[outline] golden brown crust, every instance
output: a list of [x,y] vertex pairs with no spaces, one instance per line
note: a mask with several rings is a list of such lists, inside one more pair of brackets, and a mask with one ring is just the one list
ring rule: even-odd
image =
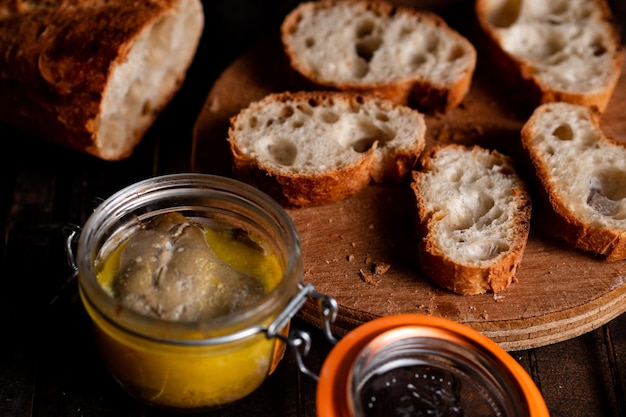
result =
[[[418,259],[420,267],[425,274],[440,286],[461,295],[473,295],[488,292],[498,293],[510,285],[522,261],[530,229],[530,221],[532,206],[530,196],[524,183],[520,180],[517,188],[513,191],[517,208],[515,221],[513,225],[513,234],[516,238],[508,242],[510,246],[504,255],[499,257],[496,262],[469,262],[461,263],[454,261],[446,250],[436,243],[432,236],[436,223],[440,220],[427,210],[426,196],[422,193],[421,186],[422,177],[433,168],[433,159],[442,148],[450,148],[464,150],[481,150],[478,146],[467,147],[460,145],[452,144],[450,145],[436,145],[423,154],[420,160],[421,166],[420,171],[414,171],[411,183],[411,188],[416,200],[416,234],[420,239],[418,246]],[[511,158],[496,151],[491,151],[493,157],[505,161],[511,168],[510,174],[514,174]]]
[[369,164],[368,159],[361,159],[358,163],[340,170],[335,170],[317,175],[293,175],[283,174],[270,168],[262,167],[258,165],[237,150],[235,145],[231,145],[234,164],[234,173],[237,178],[253,185],[264,191],[283,206],[289,208],[296,208],[327,204],[332,202],[341,200],[357,194],[370,183]]
[[[172,10],[177,0],[146,0],[142,2],[81,0],[60,0],[55,2],[4,0],[0,2],[0,66],[0,122],[16,127],[35,137],[45,139],[79,151],[102,157],[94,142],[103,96],[112,68],[127,60],[131,42],[147,27]],[[106,159],[121,159],[129,156],[149,126],[145,125],[134,132],[134,137],[120,153]],[[158,113],[173,95],[173,90],[148,111]]]
[[475,266],[458,264],[451,260],[429,241],[423,241],[420,248],[419,259],[421,270],[440,286],[461,295],[474,295],[488,292],[499,293],[512,283],[516,272],[521,262],[525,248],[525,241],[522,246],[518,246],[516,250],[511,252],[498,263],[486,268]]
[[613,22],[611,10],[604,0],[592,0],[597,8],[601,11],[602,19],[609,23],[608,27],[610,31],[608,35],[615,47],[614,49],[606,52],[612,55],[611,70],[613,76],[610,81],[603,89],[596,92],[576,93],[565,91],[547,83],[542,82],[536,75],[537,69],[527,61],[508,52],[503,49],[498,36],[493,26],[488,22],[488,6],[494,0],[476,0],[475,5],[475,13],[478,26],[477,37],[479,48],[484,55],[489,58],[489,67],[498,75],[498,79],[513,93],[516,100],[533,108],[545,103],[562,101],[589,107],[596,107],[600,112],[604,112],[616,87],[623,62],[623,57],[619,33]]
[[554,202],[550,198],[545,196],[544,192],[540,192],[540,197],[538,198],[539,208],[541,229],[553,236],[562,239],[569,244],[578,249],[598,254],[604,257],[606,261],[613,262],[626,259],[626,232],[616,230],[595,228],[579,220],[573,216],[558,202]]
[[[363,94],[371,94],[383,99],[389,100],[402,105],[408,105],[424,111],[445,112],[459,105],[468,92],[471,84],[476,61],[462,76],[453,83],[442,84],[419,76],[414,76],[401,79],[376,83],[370,82],[344,82],[326,79],[310,71],[299,57],[298,51],[294,49],[286,39],[294,32],[303,15],[309,13],[313,10],[331,7],[337,2],[325,0],[302,4],[286,17],[281,27],[281,36],[283,40],[283,46],[293,68],[311,82],[320,87]],[[434,13],[409,7],[395,5],[389,2],[373,0],[344,0],[382,16],[391,16],[403,14],[439,27],[446,32],[449,36],[454,37],[463,45],[466,50],[475,55],[474,47],[470,42],[448,26],[444,19]]]

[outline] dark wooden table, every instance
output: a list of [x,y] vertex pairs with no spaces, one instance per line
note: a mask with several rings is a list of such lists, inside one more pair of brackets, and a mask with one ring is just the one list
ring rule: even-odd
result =
[[[130,158],[119,162],[105,162],[27,137],[5,126],[0,127],[0,214],[1,218],[0,297],[0,416],[166,416],[171,414],[144,406],[127,396],[108,375],[97,354],[87,317],[76,297],[76,290],[72,285],[65,289],[61,301],[51,306],[49,302],[65,281],[70,272],[63,249],[63,226],[70,224],[83,224],[97,201],[136,181],[157,175],[189,171],[193,125],[212,83],[224,68],[258,38],[276,30],[283,17],[297,1],[206,0],[206,30],[197,56],[183,88]],[[601,327],[574,339],[543,347],[510,353],[531,375],[540,389],[553,416],[626,416],[626,314]],[[277,371],[253,394],[231,407],[204,415],[211,416],[315,416],[315,381],[298,372],[293,353],[288,351]],[[331,346],[318,329],[296,317],[292,326],[311,332],[315,346],[306,361],[311,370],[319,370]],[[612,6],[623,23],[626,5],[622,0],[614,0]]]

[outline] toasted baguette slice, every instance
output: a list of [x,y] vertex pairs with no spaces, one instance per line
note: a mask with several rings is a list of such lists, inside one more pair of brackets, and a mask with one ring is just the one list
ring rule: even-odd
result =
[[14,127],[36,138],[49,141],[106,160],[119,160],[130,156],[147,131],[180,87],[195,54],[204,26],[203,6],[199,0],[153,0],[138,2],[123,0],[97,1],[56,0],[52,1],[0,1],[0,115],[0,122]]
[[517,175],[510,158],[496,151],[491,151],[475,146],[446,145],[432,147],[421,159],[421,171],[414,171],[411,187],[416,198],[418,234],[421,238],[418,253],[419,264],[424,273],[442,287],[462,295],[473,295],[492,291],[496,293],[510,285],[521,262],[529,234],[531,210],[531,200],[524,181]]
[[528,154],[537,177],[544,200],[550,204],[547,212],[549,232],[564,239],[576,248],[604,255],[608,261],[626,259],[626,145],[605,136],[600,128],[599,114],[583,106],[561,103],[547,103],[536,109],[521,131],[522,145]]
[[611,10],[604,0],[574,0],[566,1],[526,0],[522,1],[476,0],[475,7],[478,22],[484,36],[487,54],[500,75],[517,94],[518,99],[534,107],[547,102],[562,101],[589,106],[596,106],[601,112],[605,110],[619,78],[623,59],[618,32],[612,22]]
[[423,115],[415,110],[373,97],[336,92],[288,92],[268,95],[231,118],[228,139],[233,158],[235,176],[259,187],[285,206],[298,207],[326,204],[356,194],[371,182],[399,181],[407,176],[417,161],[425,145],[425,123]]
[[464,37],[449,27],[442,18],[432,13],[382,2],[353,0],[349,1],[325,1],[302,3],[284,19],[281,29],[282,42],[293,68],[316,85],[333,89],[372,93],[400,104],[414,106],[422,111],[446,111],[458,105],[469,90],[476,63],[476,52],[472,44]]

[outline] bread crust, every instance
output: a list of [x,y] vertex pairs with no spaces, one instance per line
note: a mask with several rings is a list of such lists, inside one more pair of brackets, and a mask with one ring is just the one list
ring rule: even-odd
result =
[[[499,293],[512,283],[522,260],[529,234],[532,205],[530,195],[525,184],[514,171],[512,161],[509,157],[496,151],[488,151],[478,146],[451,145],[435,145],[420,158],[421,169],[412,173],[411,188],[415,197],[416,205],[416,234],[419,238],[418,251],[418,260],[420,268],[427,276],[441,287],[461,295],[472,295],[490,292]],[[488,152],[493,161],[504,168],[503,173],[512,178],[516,188],[509,190],[515,202],[514,218],[510,230],[513,238],[508,241],[508,249],[487,260],[461,261],[451,253],[451,249],[442,246],[435,237],[437,225],[446,214],[439,211],[432,212],[429,208],[430,204],[423,188],[426,175],[436,175],[434,161],[442,150],[457,150],[465,153],[468,160],[473,158],[473,153]],[[439,182],[446,182],[448,178],[440,177]],[[438,203],[445,204],[443,200]]]
[[415,74],[401,78],[385,80],[380,82],[352,81],[348,82],[325,78],[312,71],[302,59],[299,52],[290,39],[297,30],[298,24],[304,16],[338,5],[335,1],[323,0],[314,2],[302,3],[285,18],[281,27],[281,37],[285,51],[293,68],[311,82],[320,87],[363,94],[372,94],[384,99],[390,100],[398,104],[411,106],[427,112],[445,112],[458,106],[469,91],[476,63],[476,52],[473,45],[461,35],[448,26],[444,19],[434,13],[409,7],[395,5],[388,2],[372,0],[345,0],[339,4],[349,4],[356,10],[368,10],[379,16],[391,19],[403,15],[422,24],[434,26],[446,33],[446,36],[452,37],[463,46],[464,53],[471,55],[471,64],[464,70],[462,75],[453,81],[444,83]]
[[367,158],[363,159],[352,165],[340,170],[335,170],[319,175],[294,175],[284,174],[270,167],[259,165],[237,150],[235,145],[233,152],[235,171],[235,176],[239,179],[254,185],[272,197],[283,206],[289,208],[299,208],[326,204],[341,200],[357,194],[370,183],[369,162]]
[[604,0],[594,0],[590,1],[598,11],[602,22],[606,23],[606,34],[611,44],[610,49],[604,52],[611,55],[609,71],[610,75],[600,89],[594,91],[576,92],[568,91],[543,80],[537,75],[538,70],[532,62],[521,57],[506,51],[503,47],[502,40],[497,30],[489,21],[489,12],[493,5],[494,0],[477,0],[474,5],[478,28],[477,35],[479,47],[488,59],[492,70],[509,90],[514,93],[514,98],[519,102],[528,105],[531,109],[545,103],[562,101],[589,107],[596,107],[600,112],[604,112],[610,100],[619,79],[624,58],[619,33],[614,23],[610,7]]
[[[425,123],[422,115],[416,111],[372,96],[364,96],[348,93],[325,91],[297,91],[271,94],[254,103],[231,118],[228,133],[228,140],[232,157],[233,175],[242,180],[258,187],[286,207],[294,208],[326,204],[355,195],[372,182],[399,182],[408,176],[425,146]],[[328,167],[317,169],[313,172],[286,169],[264,160],[242,146],[241,131],[250,118],[271,104],[278,103],[296,107],[313,103],[314,107],[331,107],[338,102],[342,102],[355,111],[368,103],[375,103],[381,111],[397,109],[413,116],[415,122],[415,126],[406,126],[413,136],[410,143],[386,153],[382,152],[377,141],[351,162],[339,168]],[[281,114],[268,116],[269,124],[282,118]],[[311,137],[312,141],[326,139]],[[329,160],[334,156],[328,155]]]
[[[509,286],[513,281],[522,259],[525,248],[525,241],[523,247],[519,247],[505,256],[497,263],[487,268],[476,266],[458,264],[449,258],[435,245],[430,241],[424,241],[420,251],[419,263],[423,272],[441,287],[461,295],[474,295],[490,292],[497,294]],[[527,230],[522,228],[521,233]]]
[[[178,0],[148,0],[137,3],[120,0],[101,2],[90,0],[61,0],[54,2],[32,2],[16,0],[0,1],[0,75],[0,122],[17,128],[34,137],[46,140],[108,160],[118,160],[128,157],[158,114],[177,91],[185,76],[184,71],[177,75],[177,81],[173,87],[168,86],[151,106],[144,109],[146,116],[118,149],[108,151],[106,143],[99,143],[98,130],[103,104],[103,95],[110,83],[113,69],[126,61],[135,40],[165,16],[174,12]],[[192,56],[180,65],[185,68],[190,64]],[[192,44],[199,39],[188,39]]]
[[[563,103],[548,103],[537,108],[523,127],[521,131],[521,141],[534,173],[534,180],[537,185],[537,194],[541,209],[541,223],[544,229],[551,235],[564,240],[574,247],[584,251],[592,252],[605,257],[610,262],[626,259],[626,227],[610,227],[592,224],[591,220],[576,214],[569,206],[572,202],[556,184],[551,169],[542,153],[534,144],[537,137],[544,134],[545,128],[541,123],[541,117],[559,107],[568,106]],[[589,120],[596,132],[594,145],[588,144],[590,148],[597,147],[603,149],[606,154],[611,154],[611,148],[622,150],[626,149],[626,144],[603,134],[600,127],[601,117],[599,111],[584,107],[579,109]],[[585,176],[590,173],[588,169],[581,168],[581,176]],[[586,156],[578,151],[577,156],[582,161]],[[572,182],[576,181],[575,177],[568,179]]]

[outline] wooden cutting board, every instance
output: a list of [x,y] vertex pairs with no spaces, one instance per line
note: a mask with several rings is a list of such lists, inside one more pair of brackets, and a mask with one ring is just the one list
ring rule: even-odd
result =
[[[317,291],[335,297],[340,307],[332,330],[340,335],[373,318],[402,313],[418,313],[443,317],[463,323],[481,332],[508,350],[519,350],[546,345],[577,336],[600,326],[626,311],[626,261],[610,263],[587,253],[573,250],[563,243],[545,236],[538,221],[532,221],[530,238],[515,283],[496,296],[492,294],[462,296],[437,288],[418,269],[415,259],[416,238],[413,234],[413,203],[407,186],[372,185],[358,196],[326,206],[289,210],[302,240],[305,283],[312,283]],[[229,118],[251,102],[271,92],[302,89],[303,85],[287,64],[278,39],[271,38],[261,42],[234,61],[214,83],[195,125],[192,164],[193,171],[230,176],[230,160],[226,139]],[[436,143],[473,143],[498,149],[514,157],[519,154],[519,131],[529,113],[514,107],[507,96],[479,62],[471,89],[461,106],[445,115],[427,115],[427,148]],[[604,129],[610,135],[626,142],[626,74],[623,75],[604,117]],[[317,306],[312,300],[301,309],[300,316],[319,326]],[[390,266],[385,273],[372,276],[371,269],[377,264]],[[371,276],[365,279],[361,271]]]

